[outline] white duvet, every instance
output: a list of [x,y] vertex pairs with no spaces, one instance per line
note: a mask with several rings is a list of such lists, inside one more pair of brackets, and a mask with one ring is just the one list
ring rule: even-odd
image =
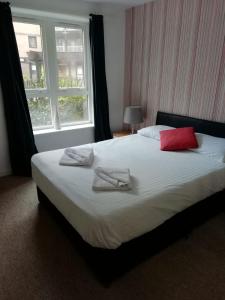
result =
[[[136,134],[129,136],[93,144],[95,158],[92,167],[82,167],[60,166],[59,162],[64,150],[58,150],[40,153],[33,156],[32,161],[33,177],[35,182],[64,216],[79,233],[85,241],[95,247],[114,249],[118,247],[123,243],[152,230],[179,212],[199,201],[225,188],[225,165],[203,155],[189,151],[179,152],[163,152],[159,150],[159,141]],[[93,169],[98,166],[129,168],[132,178],[132,191],[95,192],[91,189],[94,175]]]

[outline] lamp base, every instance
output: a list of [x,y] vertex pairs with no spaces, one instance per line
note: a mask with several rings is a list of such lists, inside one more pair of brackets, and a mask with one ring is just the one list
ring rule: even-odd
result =
[[131,134],[135,134],[137,131],[136,127],[131,125]]

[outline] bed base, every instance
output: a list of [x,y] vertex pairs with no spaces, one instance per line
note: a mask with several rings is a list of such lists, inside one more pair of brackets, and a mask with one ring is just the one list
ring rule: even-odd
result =
[[126,272],[140,262],[161,251],[180,238],[188,235],[194,228],[213,216],[225,209],[225,190],[217,193],[201,201],[179,213],[150,232],[123,244],[118,248],[114,250],[97,248],[93,247],[86,243],[60,212],[56,208],[38,186],[37,189],[38,198],[41,204],[48,208],[48,209],[60,224],[65,233],[73,240],[76,247],[81,254],[85,259],[100,281],[105,285],[109,284],[111,282],[116,278]]

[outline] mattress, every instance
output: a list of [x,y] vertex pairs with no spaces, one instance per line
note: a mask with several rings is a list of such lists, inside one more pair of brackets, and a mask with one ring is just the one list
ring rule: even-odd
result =
[[[125,137],[114,139],[93,144],[95,159],[92,167],[75,167],[59,165],[59,160],[63,153],[63,149],[40,153],[33,156],[32,161],[32,167],[33,179],[39,187],[87,243],[95,247],[110,249],[116,249],[123,243],[142,235],[152,230],[181,211],[217,192],[225,189],[225,165],[203,155],[189,151],[173,152],[159,151],[159,141],[136,134]],[[92,183],[94,175],[94,169],[98,166],[129,168],[132,176],[132,191],[125,191],[96,192],[92,190]]]

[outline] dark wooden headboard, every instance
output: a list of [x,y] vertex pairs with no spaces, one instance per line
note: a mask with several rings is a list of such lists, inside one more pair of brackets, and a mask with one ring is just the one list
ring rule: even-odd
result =
[[182,127],[190,127],[188,126],[194,127],[196,132],[202,133],[214,136],[219,137],[225,138],[225,123],[221,123],[212,121],[195,118],[179,115],[169,113],[161,112],[159,111],[157,114],[156,125],[165,125],[175,127],[177,128]]

